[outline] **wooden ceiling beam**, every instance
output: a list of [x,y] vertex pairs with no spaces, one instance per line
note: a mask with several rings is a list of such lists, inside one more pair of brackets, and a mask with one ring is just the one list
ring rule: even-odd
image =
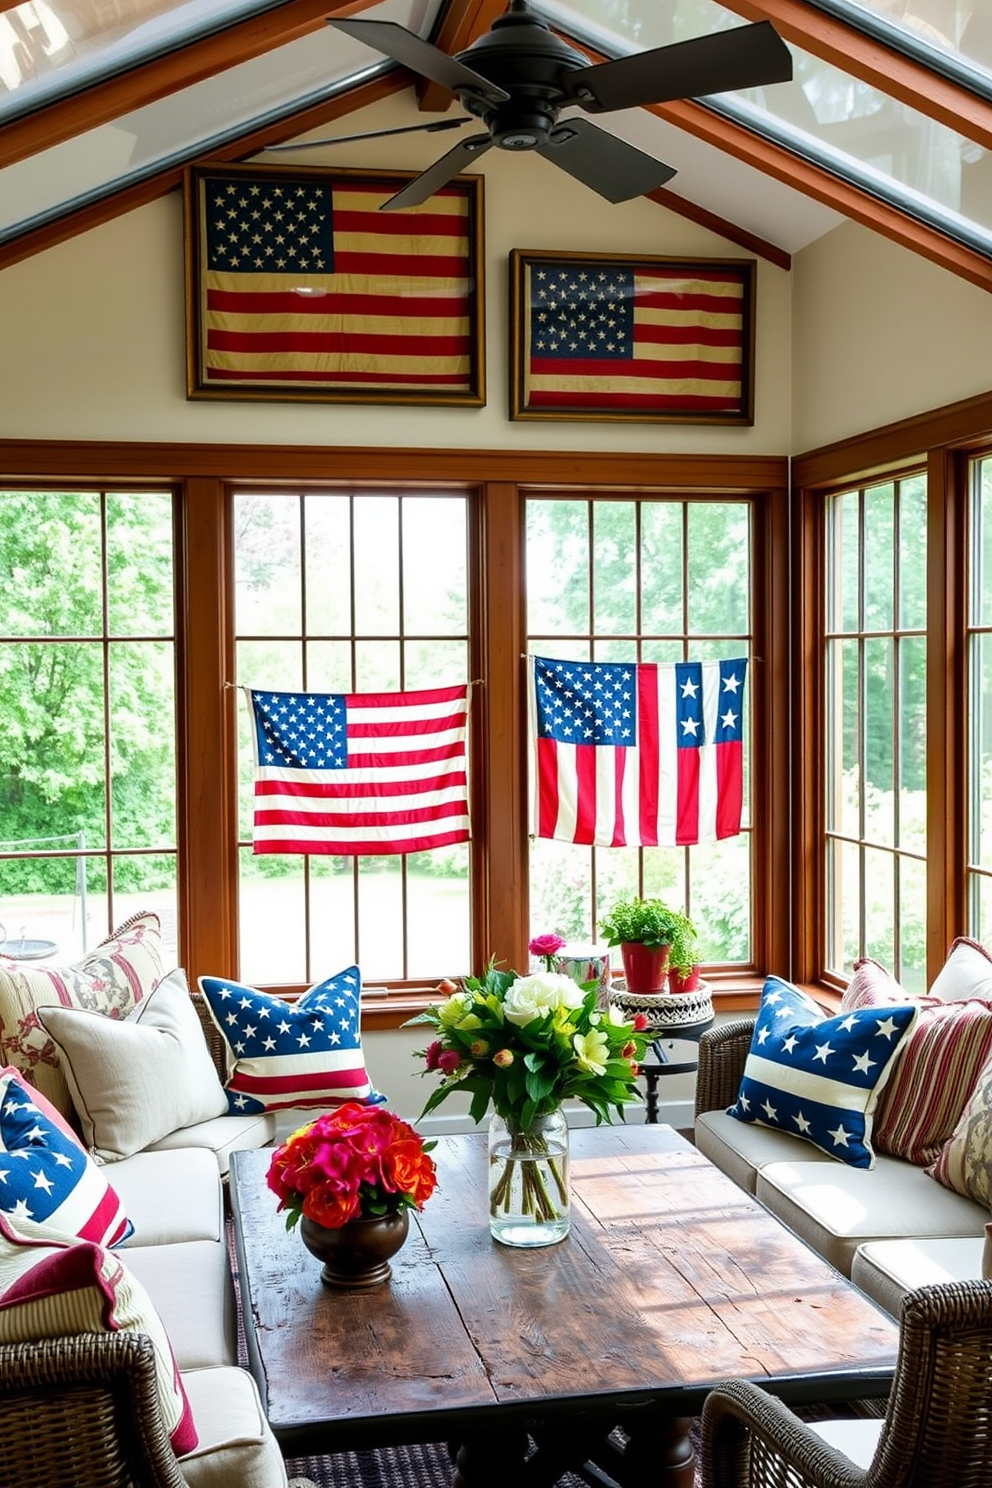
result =
[[[463,50],[491,27],[493,21],[508,9],[508,0],[449,0],[434,44],[450,56]],[[444,85],[422,78],[418,85],[418,106],[423,112],[445,112],[455,97]]]
[[791,270],[792,258],[789,253],[759,236],[679,195],[667,188],[661,186],[647,194],[649,199],[678,215],[707,229],[787,271]]
[[748,130],[699,103],[685,100],[651,106],[651,112],[753,167],[917,253],[986,290],[992,290],[992,260],[857,187]]
[[[158,199],[181,185],[185,167],[173,166],[148,178],[28,231],[0,246],[0,270]],[[282,137],[289,137],[321,126],[409,87],[409,74],[393,73],[374,80],[351,92],[320,104],[294,117],[291,128],[284,124]],[[241,160],[260,152],[267,143],[276,143],[280,137],[280,130],[271,126],[247,135],[190,163],[202,164]]]
[[931,69],[843,21],[812,8],[800,0],[721,0],[722,5],[750,21],[770,20],[785,40],[803,48],[844,72],[854,76],[992,151],[992,105]]
[[376,0],[289,0],[283,5],[193,41],[152,62],[145,63],[50,104],[0,127],[0,168],[26,158],[262,54],[324,28],[328,16],[347,16],[361,12]]

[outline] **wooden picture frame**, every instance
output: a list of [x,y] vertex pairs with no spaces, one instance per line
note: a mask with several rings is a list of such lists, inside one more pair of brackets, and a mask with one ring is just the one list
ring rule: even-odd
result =
[[616,420],[751,425],[754,421],[755,264],[753,260],[669,258],[514,249],[510,256],[510,418],[516,420]]
[[192,399],[278,400],[481,407],[485,402],[483,177],[458,176],[420,207],[381,213],[379,207],[416,173],[220,164],[187,169],[184,180],[187,347],[187,396]]

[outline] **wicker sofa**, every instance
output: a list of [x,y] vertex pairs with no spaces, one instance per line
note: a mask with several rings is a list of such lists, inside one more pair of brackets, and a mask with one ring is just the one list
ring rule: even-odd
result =
[[[693,1136],[700,1150],[814,1249],[896,1317],[906,1292],[923,1285],[981,1278],[986,1225],[990,1218],[988,1178],[953,1188],[935,1180],[925,1163],[877,1150],[871,1167],[849,1166],[789,1132],[729,1115],[738,1098],[755,1028],[755,1019],[729,1021],[705,1033],[700,1041]],[[912,1081],[908,1067],[891,1078],[902,1099],[914,1089],[921,1102],[935,1086],[942,1086],[946,1121],[956,1137],[967,1128],[968,1116],[984,1131],[979,1157],[988,1152],[988,1113],[992,1104],[992,1065],[986,1063],[978,1071],[944,1051],[931,1076]],[[981,1037],[992,1039],[992,959],[984,949],[964,940],[956,942],[948,958],[959,1023],[990,1030]],[[920,1004],[933,1008],[948,988],[947,981],[930,989],[938,994]],[[964,1088],[953,1089],[956,1074]]]
[[[162,1410],[162,1361],[149,1338],[126,1321],[90,1332],[61,1332],[46,1313],[45,1336],[0,1343],[0,1483],[44,1484],[46,1488],[287,1488],[286,1470],[249,1374],[238,1366],[236,1304],[225,1230],[224,1177],[232,1150],[266,1145],[274,1136],[274,1117],[218,1115],[169,1132],[145,1149],[100,1165],[134,1232],[111,1251],[89,1246],[149,1299],[164,1328],[198,1440],[193,1449],[176,1456]],[[190,999],[219,1081],[225,1077],[226,1048],[198,994]],[[11,1290],[0,1295],[0,1339],[11,1340]],[[18,1051],[0,1043],[6,1064]],[[87,1247],[60,1242],[62,1253]],[[21,1309],[16,1327],[33,1315]]]

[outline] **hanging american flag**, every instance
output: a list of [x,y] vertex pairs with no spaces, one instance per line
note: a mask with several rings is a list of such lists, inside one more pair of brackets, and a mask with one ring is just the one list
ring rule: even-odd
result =
[[517,267],[517,320],[524,323],[517,367],[516,416],[606,416],[751,422],[749,353],[752,283],[749,265],[584,258],[561,260],[536,255],[522,257]]
[[740,833],[743,789],[743,696],[747,660],[639,664],[566,661],[533,657],[530,672],[534,772],[532,831],[535,836],[603,846],[671,846],[713,841]]
[[422,207],[383,214],[378,209],[403,182],[340,174],[229,167],[195,173],[197,323],[197,368],[191,366],[190,391],[224,390],[246,396],[365,397],[365,401],[416,401],[481,403],[477,268],[474,243],[475,197],[472,188],[456,183],[438,192]]
[[466,742],[469,689],[468,685],[393,693],[342,694],[250,692],[256,760],[253,852],[364,855],[416,852],[467,840],[470,836],[467,784]]

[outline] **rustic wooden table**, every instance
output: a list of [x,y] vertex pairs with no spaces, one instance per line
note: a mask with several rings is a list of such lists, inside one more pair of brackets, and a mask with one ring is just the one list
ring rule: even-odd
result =
[[[551,1484],[567,1469],[593,1459],[620,1481],[692,1488],[692,1460],[687,1431],[712,1383],[731,1376],[753,1378],[792,1403],[862,1398],[887,1394],[899,1337],[892,1321],[668,1127],[636,1125],[572,1131],[572,1230],[566,1241],[540,1250],[513,1250],[494,1243],[488,1231],[486,1136],[442,1137],[435,1151],[440,1183],[393,1263],[392,1281],[369,1292],[332,1291],[320,1284],[318,1263],[286,1228],[263,1178],[271,1155],[263,1150],[233,1154],[231,1188],[249,1357],[273,1429],[287,1456],[419,1441],[447,1441],[458,1451],[453,1482],[463,1488]],[[607,1437],[619,1425],[627,1437],[621,1458]],[[539,1445],[524,1470],[529,1437]]]

